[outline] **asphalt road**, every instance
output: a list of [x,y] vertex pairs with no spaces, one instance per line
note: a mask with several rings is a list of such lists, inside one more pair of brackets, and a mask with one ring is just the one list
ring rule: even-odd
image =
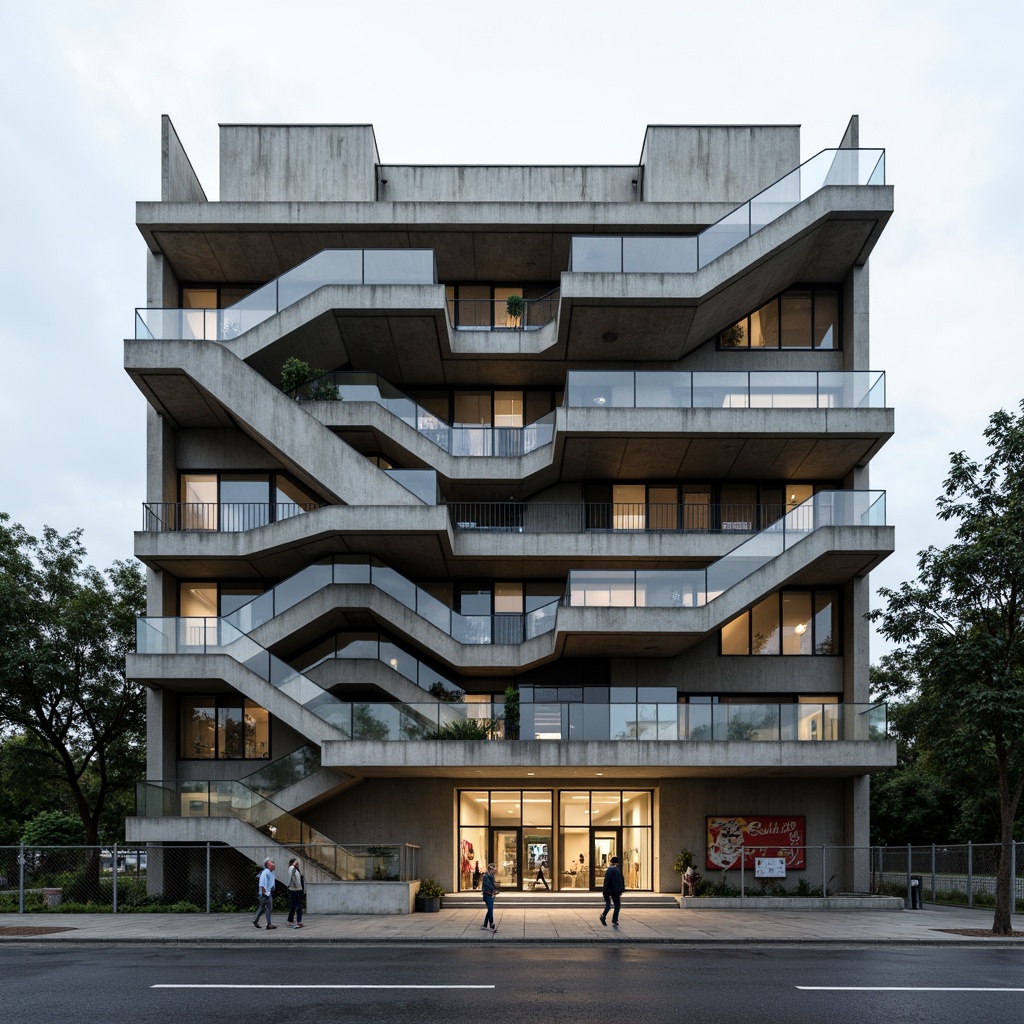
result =
[[281,949],[242,947],[3,945],[0,949],[0,1020],[14,1024],[68,1022],[200,1022],[251,1021],[298,1022],[442,1022],[446,1024],[613,1021],[653,1024],[700,1021],[712,1024],[773,1024],[895,1022],[1015,1024],[1024,1019],[1024,949],[994,946],[861,948],[777,945],[693,948],[680,946],[509,946],[485,941],[478,946],[306,946]]

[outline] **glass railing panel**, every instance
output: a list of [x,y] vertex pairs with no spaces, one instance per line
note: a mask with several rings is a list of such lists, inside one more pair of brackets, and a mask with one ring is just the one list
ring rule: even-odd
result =
[[437,483],[437,475],[435,470],[427,470],[391,469],[385,470],[385,474],[400,484],[426,504],[432,505],[437,503],[438,492]]
[[622,242],[622,268],[624,272],[673,273],[691,273],[697,271],[697,235],[673,237],[641,236],[623,237]]
[[437,283],[434,253],[432,249],[384,250],[365,249],[363,253],[363,282],[368,285],[379,284],[433,284]]
[[225,339],[229,339],[251,329],[275,314],[278,310],[277,291],[277,281],[271,281],[242,299],[237,303],[223,311],[221,330]]
[[601,712],[600,720],[607,723],[607,735],[593,738],[604,738],[616,741],[637,739],[637,705],[626,703],[614,703],[604,706],[582,705],[590,713],[584,717],[589,717],[591,721],[597,720],[596,711]]
[[334,559],[333,572],[333,583],[338,584],[369,584],[371,580],[371,568],[369,562],[364,559],[354,558],[350,560],[338,557]]
[[698,236],[698,267],[702,268],[727,251],[747,238],[750,233],[750,204],[746,203],[710,226]]
[[[825,150],[811,158],[792,172],[786,177],[795,178],[799,183],[801,201],[807,199],[829,182],[829,176],[833,169],[835,162],[834,158],[838,150]],[[832,184],[842,184],[841,169],[837,179]],[[839,168],[843,167],[840,162]]]
[[177,651],[177,618],[171,618],[141,617],[136,619],[136,652],[142,654],[171,654]]
[[278,296],[279,308],[283,309],[327,285],[357,285],[362,283],[363,251],[358,249],[334,249],[323,251],[278,278]]
[[255,598],[247,604],[237,609],[228,616],[226,616],[226,620],[234,624],[243,632],[247,633],[272,619],[275,613],[274,606],[274,591],[271,590]]
[[622,271],[622,237],[604,237],[576,236],[572,238],[570,260],[570,272],[612,272],[617,273]]
[[790,210],[801,201],[800,188],[800,170],[795,170],[751,199],[750,206],[751,233],[755,232]]
[[556,623],[559,602],[555,601],[551,603],[526,613],[524,617],[524,625],[525,639],[528,640],[554,630]]
[[553,442],[556,415],[553,411],[523,429],[522,450],[524,454],[528,453]]
[[418,661],[405,651],[390,642],[382,641],[380,645],[379,660],[405,678],[415,683],[418,681]]
[[884,373],[875,371],[829,372],[819,372],[819,408],[883,408],[885,403]]
[[414,611],[417,607],[416,585],[389,567],[373,565],[372,570],[372,582],[375,587],[394,598],[406,607]]
[[386,400],[381,394],[379,382],[374,374],[360,374],[332,373],[327,375],[328,381],[338,388],[339,399],[348,402],[370,402],[386,406]]
[[636,602],[635,587],[635,573],[630,570],[574,570],[569,573],[568,594],[568,605],[576,607],[634,607]]
[[417,596],[417,610],[419,615],[447,634],[452,634],[452,610],[441,601],[421,589]]
[[634,708],[635,722],[633,729],[634,736],[637,740],[652,741],[658,739],[658,709],[656,704],[642,703],[637,703]]
[[705,576],[703,571],[691,571],[637,570],[635,574],[636,598],[636,606],[664,608],[677,607],[698,607],[703,589]]
[[776,529],[776,525],[756,535],[735,548],[717,561],[708,566],[706,573],[707,600],[711,600],[780,555],[785,549],[785,538],[781,528]]
[[452,611],[451,616],[451,635],[459,642],[465,644],[490,644],[492,640],[492,617],[488,615],[463,615]]
[[749,374],[750,399],[748,404],[752,408],[802,408],[813,409],[818,407],[818,376],[815,372],[799,371],[754,371]]
[[319,563],[307,567],[295,575],[274,587],[275,601],[275,614],[278,615],[331,584],[333,579],[333,571],[330,563]]
[[382,650],[382,645],[378,638],[362,637],[351,638],[343,637],[338,639],[334,654],[338,659],[369,660],[386,660]]
[[570,371],[567,376],[566,403],[568,407],[613,408],[632,408],[634,404],[634,375],[630,372],[612,372]]
[[450,432],[450,454],[457,456],[489,456],[493,454],[492,443],[492,429],[489,425],[478,427],[451,427]]
[[885,150],[863,150],[862,173],[869,169],[866,184],[871,185],[885,185]]
[[320,749],[314,744],[307,744],[294,751],[279,758],[245,777],[243,781],[245,785],[266,797],[273,797],[274,794],[299,782],[318,771],[321,766]]
[[749,374],[740,371],[693,372],[693,408],[749,408]]
[[135,786],[136,805],[135,812],[137,817],[167,817],[179,815],[178,804],[175,791],[169,788],[162,782],[138,781]]
[[656,706],[657,724],[657,733],[655,738],[660,741],[673,741],[680,738],[679,725],[679,703],[660,703]]
[[522,326],[524,330],[537,329],[555,320],[557,316],[561,292],[557,289],[547,295],[537,299],[529,299],[525,301],[522,319]]
[[680,371],[666,371],[662,372],[635,372],[635,407],[640,408],[690,408],[692,400],[692,373]]

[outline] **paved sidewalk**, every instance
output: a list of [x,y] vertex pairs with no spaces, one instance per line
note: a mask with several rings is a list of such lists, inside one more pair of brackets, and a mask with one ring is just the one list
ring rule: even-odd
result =
[[[282,915],[273,918],[278,927],[272,934],[253,928],[249,914],[0,914],[0,942],[172,943],[212,943],[355,942],[362,943],[565,942],[674,943],[693,944],[728,943],[936,944],[1024,943],[1024,919],[1020,919],[1021,937],[963,936],[948,929],[991,929],[993,911],[931,906],[919,911],[730,911],[639,908],[632,912],[624,900],[619,930],[601,925],[598,917],[604,904],[597,900],[588,908],[520,908],[496,906],[497,933],[481,932],[483,910],[443,909],[439,913],[402,916],[306,916],[304,929],[291,930]],[[30,932],[53,928],[68,929],[43,935]]]

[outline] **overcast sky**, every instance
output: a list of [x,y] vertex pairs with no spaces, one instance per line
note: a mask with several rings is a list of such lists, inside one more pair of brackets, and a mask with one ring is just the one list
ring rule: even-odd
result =
[[145,246],[134,225],[134,202],[160,197],[160,114],[169,114],[210,199],[218,195],[218,122],[372,122],[384,163],[634,164],[648,123],[800,123],[803,159],[839,142],[851,114],[859,114],[861,146],[884,147],[897,209],[871,257],[871,366],[886,373],[888,404],[896,407],[896,435],[872,464],[872,486],[888,490],[888,515],[897,532],[897,550],[872,577],[875,586],[913,578],[918,549],[950,540],[933,511],[952,449],[983,456],[981,433],[993,409],[1015,408],[1024,396],[1021,311],[1024,232],[1023,4],[1016,0],[859,0],[855,3],[524,0],[508,5],[442,0],[217,3],[178,0],[171,4],[40,0],[0,5],[3,99],[0,139],[3,209],[0,332],[0,508],[31,531],[83,527],[91,562],[100,566],[130,556],[144,498],[145,403],[122,369],[122,340],[133,333],[133,309],[145,302]]

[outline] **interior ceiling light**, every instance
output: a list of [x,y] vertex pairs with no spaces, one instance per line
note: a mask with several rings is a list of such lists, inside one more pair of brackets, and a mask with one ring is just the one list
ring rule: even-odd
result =
[[802,635],[806,632],[807,626],[805,623],[799,623],[794,627],[794,632],[798,635]]

